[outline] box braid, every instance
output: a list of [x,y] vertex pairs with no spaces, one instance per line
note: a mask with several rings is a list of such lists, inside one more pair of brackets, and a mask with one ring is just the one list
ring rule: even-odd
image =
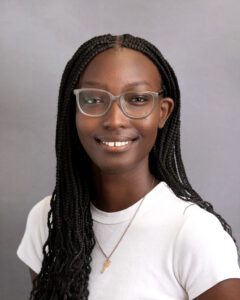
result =
[[91,176],[90,160],[79,140],[75,124],[75,99],[72,91],[78,84],[81,75],[88,64],[96,55],[110,48],[124,47],[139,51],[148,57],[157,67],[162,77],[164,94],[174,100],[174,110],[163,128],[158,130],[157,138],[149,157],[149,169],[158,180],[167,182],[176,195],[186,201],[190,201],[217,216],[225,230],[232,235],[230,227],[221,216],[215,213],[211,204],[205,201],[194,191],[189,182],[182,161],[180,143],[180,93],[177,80],[174,71],[156,47],[146,40],[127,34],[120,36],[113,36],[108,34],[95,37],[84,43],[76,52],[67,64],[63,73],[59,91],[55,149],[57,161],[56,172],[56,185],[52,195],[48,217],[49,236],[43,247],[43,259],[41,271],[34,281],[34,286],[29,299],[51,300],[56,299],[88,299],[88,284],[90,272],[91,253],[95,244],[90,206],[91,195],[94,191]]

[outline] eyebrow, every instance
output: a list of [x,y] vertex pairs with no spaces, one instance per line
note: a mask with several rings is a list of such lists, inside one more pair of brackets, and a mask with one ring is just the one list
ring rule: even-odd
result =
[[[140,81],[138,81],[129,83],[124,86],[126,88],[130,88],[143,85],[151,87],[151,84],[148,82],[144,80]],[[106,89],[107,89],[107,85],[100,82],[94,81],[86,81],[81,83],[82,86],[87,85],[96,87],[94,86],[96,86]]]

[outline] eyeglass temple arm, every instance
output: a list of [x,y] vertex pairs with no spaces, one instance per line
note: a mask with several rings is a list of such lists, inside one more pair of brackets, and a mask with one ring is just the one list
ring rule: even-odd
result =
[[162,88],[158,93],[159,97],[161,95],[165,96],[166,94],[166,88],[164,85]]

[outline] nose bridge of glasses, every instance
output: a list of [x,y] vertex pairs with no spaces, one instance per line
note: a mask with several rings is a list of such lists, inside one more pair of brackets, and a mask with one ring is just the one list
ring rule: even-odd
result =
[[121,116],[122,115],[126,116],[123,109],[122,104],[123,94],[118,95],[114,95],[109,93],[111,101],[111,102],[108,109],[106,113],[111,113],[112,115],[113,111],[115,116],[116,110],[119,112],[120,109]]
[[121,99],[123,95],[122,94],[118,95],[109,94],[111,95],[111,100],[114,101],[115,101],[119,100],[120,102],[120,98]]
[[113,105],[114,107],[114,102],[116,102],[115,105],[117,105],[120,109],[122,112],[122,105],[121,100],[123,97],[123,95],[122,94],[118,95],[109,94],[111,95],[110,99],[111,97],[111,103],[110,107],[111,105],[110,110]]

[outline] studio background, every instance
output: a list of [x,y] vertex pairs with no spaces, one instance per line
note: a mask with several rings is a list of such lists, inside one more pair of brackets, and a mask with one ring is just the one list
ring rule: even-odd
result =
[[16,250],[24,232],[27,214],[34,204],[53,191],[55,180],[55,128],[57,109],[57,99],[60,80],[65,64],[81,43],[96,35],[107,33],[118,34],[129,33],[140,36],[154,43],[162,52],[173,67],[178,78],[182,95],[182,154],[190,182],[205,200],[210,201],[218,212],[232,225],[234,235],[240,246],[240,178],[239,174],[240,160],[240,127],[239,123],[240,103],[240,23],[239,18],[240,2],[236,0],[203,0],[199,1],[185,0],[180,1],[166,0],[123,0],[89,1],[73,0],[33,1],[1,0],[0,5],[0,89],[1,93],[0,104],[0,168],[1,172],[0,191],[0,300],[28,299],[30,287],[30,277],[26,266],[17,259]]

